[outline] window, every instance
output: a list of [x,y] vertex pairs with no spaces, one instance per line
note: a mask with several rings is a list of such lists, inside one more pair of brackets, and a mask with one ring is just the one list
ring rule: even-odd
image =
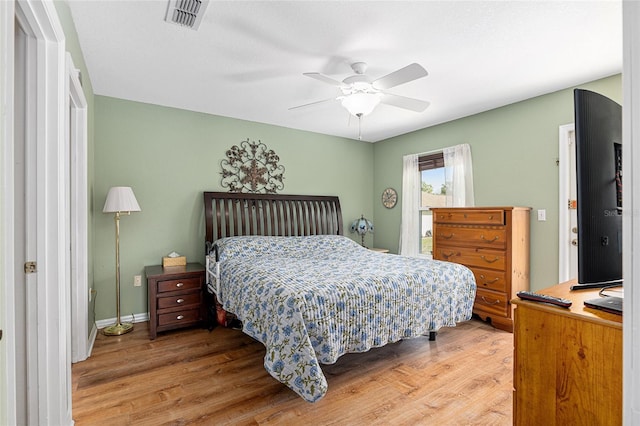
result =
[[410,154],[403,156],[402,218],[399,254],[409,256],[431,256],[432,244],[432,224],[430,208],[440,206],[474,206],[473,183],[473,173],[470,147],[467,143],[446,148],[441,151],[422,154]]
[[432,218],[431,207],[443,207],[447,205],[446,194],[447,186],[445,180],[444,154],[441,152],[418,156],[418,171],[420,175],[421,186],[419,211],[420,217],[420,246],[419,253],[431,257],[432,255]]

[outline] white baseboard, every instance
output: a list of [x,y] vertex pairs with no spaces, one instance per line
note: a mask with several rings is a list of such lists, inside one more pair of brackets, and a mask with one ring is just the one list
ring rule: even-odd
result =
[[[145,322],[149,320],[149,312],[134,314],[126,316],[121,316],[121,322],[130,322],[134,323]],[[96,325],[98,329],[101,329],[108,326],[112,325],[116,323],[116,317],[108,319],[100,320],[96,321]]]
[[88,359],[91,355],[94,343],[97,336],[98,330],[98,329],[96,324],[95,321],[92,327],[88,341],[87,357]]

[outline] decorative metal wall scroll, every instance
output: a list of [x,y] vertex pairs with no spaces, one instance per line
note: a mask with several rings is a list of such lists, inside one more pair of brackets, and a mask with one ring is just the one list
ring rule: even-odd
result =
[[268,193],[276,193],[284,188],[284,166],[278,164],[279,156],[258,139],[258,142],[247,140],[241,142],[240,146],[234,145],[226,152],[226,158],[221,161],[222,173],[221,187],[229,188],[229,192]]

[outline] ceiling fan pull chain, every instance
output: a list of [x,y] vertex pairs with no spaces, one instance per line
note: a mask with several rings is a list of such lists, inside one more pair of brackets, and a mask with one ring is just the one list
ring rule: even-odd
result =
[[358,120],[358,140],[362,140],[361,126],[362,118],[362,114],[357,114]]

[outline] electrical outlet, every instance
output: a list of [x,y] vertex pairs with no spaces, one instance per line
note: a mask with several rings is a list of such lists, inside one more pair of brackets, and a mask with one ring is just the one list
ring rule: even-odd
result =
[[137,287],[141,286],[141,275],[135,275],[134,278],[134,286]]

